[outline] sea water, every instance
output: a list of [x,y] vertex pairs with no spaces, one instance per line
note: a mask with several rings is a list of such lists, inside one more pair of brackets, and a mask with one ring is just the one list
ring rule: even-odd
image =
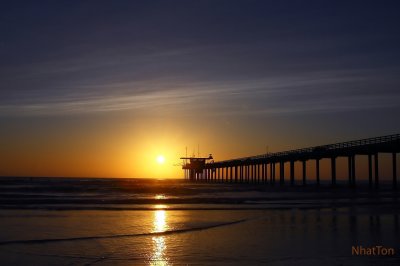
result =
[[[260,185],[194,184],[179,180],[77,179],[55,179],[3,178],[0,182],[0,265],[7,265],[310,265],[396,265],[400,264],[399,226],[399,208],[397,202],[397,194],[388,191],[378,193],[360,189],[356,191],[337,189],[272,188]],[[368,247],[381,246],[395,249],[395,256],[355,255],[351,248],[358,246]]]

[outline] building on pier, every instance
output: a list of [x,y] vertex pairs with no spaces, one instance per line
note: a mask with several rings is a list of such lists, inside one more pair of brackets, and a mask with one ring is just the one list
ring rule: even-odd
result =
[[180,159],[184,160],[182,167],[185,173],[185,179],[192,180],[200,180],[203,178],[203,174],[206,167],[206,162],[213,163],[213,158],[211,153],[208,157],[181,157]]

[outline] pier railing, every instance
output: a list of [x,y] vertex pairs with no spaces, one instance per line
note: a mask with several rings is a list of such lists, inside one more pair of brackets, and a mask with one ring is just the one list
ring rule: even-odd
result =
[[215,163],[228,163],[234,161],[246,161],[260,159],[264,159],[280,157],[298,155],[303,154],[307,154],[332,151],[344,149],[356,148],[363,147],[370,145],[383,144],[395,142],[400,142],[400,134],[394,134],[390,135],[363,139],[332,144],[316,146],[305,148],[291,150],[279,152],[262,154],[253,156],[243,157],[238,158],[234,159],[219,161]]

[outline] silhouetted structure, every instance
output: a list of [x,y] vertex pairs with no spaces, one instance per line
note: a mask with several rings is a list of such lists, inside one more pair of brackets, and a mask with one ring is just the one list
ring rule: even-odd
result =
[[[184,160],[183,166],[182,167],[185,171],[185,179],[194,180],[200,180],[200,178],[203,174],[204,170],[206,167],[206,161],[208,160],[213,162],[213,158],[211,154],[207,158],[203,157],[204,158],[198,157],[181,157],[180,159]],[[189,163],[187,163],[187,160],[189,160]]]
[[397,190],[397,173],[396,156],[400,149],[400,134],[385,136],[358,140],[287,151],[253,156],[223,161],[206,163],[206,160],[212,159],[211,154],[209,158],[180,158],[183,159],[189,159],[191,163],[185,163],[182,168],[184,169],[186,178],[195,181],[220,182],[253,183],[261,183],[275,185],[276,181],[276,164],[279,164],[279,182],[282,186],[285,182],[285,164],[289,162],[290,178],[290,184],[294,185],[295,176],[294,165],[296,161],[302,162],[302,184],[307,185],[307,177],[306,162],[309,160],[315,160],[316,174],[316,184],[320,186],[320,159],[330,159],[331,165],[331,182],[332,186],[336,186],[336,159],[339,157],[347,157],[348,165],[348,184],[352,187],[356,187],[356,172],[355,157],[358,155],[364,155],[368,156],[368,175],[369,187],[379,188],[379,153],[392,153],[392,158],[393,188]]

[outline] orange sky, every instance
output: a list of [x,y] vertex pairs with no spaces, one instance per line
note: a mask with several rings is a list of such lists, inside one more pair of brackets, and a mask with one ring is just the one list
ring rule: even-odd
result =
[[[1,146],[0,157],[2,165],[0,169],[0,175],[25,176],[122,177],[169,178],[175,178],[183,176],[180,167],[175,165],[180,163],[179,157],[184,156],[187,148],[190,156],[194,151],[197,157],[199,145],[201,156],[207,156],[212,152],[216,159],[226,159],[235,156],[241,156],[264,152],[264,145],[258,146],[258,141],[250,142],[237,142],[235,134],[223,136],[221,130],[212,126],[204,127],[204,123],[185,123],[185,118],[168,119],[164,117],[147,117],[140,119],[128,119],[126,114],[99,119],[96,115],[83,118],[70,117],[21,118],[9,128],[8,137],[0,139]],[[163,165],[157,164],[156,159],[157,155],[163,155],[166,160]]]
[[[8,138],[0,138],[0,158],[1,162],[0,175],[5,176],[51,176],[84,177],[128,177],[151,178],[179,178],[183,176],[181,168],[177,166],[180,162],[179,157],[184,155],[187,146],[189,155],[197,154],[197,147],[200,146],[200,156],[207,156],[211,152],[216,160],[221,160],[259,154],[266,151],[273,152],[350,140],[343,137],[337,140],[330,135],[317,134],[314,140],[306,135],[291,139],[289,134],[278,134],[272,129],[260,127],[258,131],[249,130],[235,124],[235,118],[229,117],[217,119],[212,123],[207,123],[207,119],[198,118],[198,123],[193,123],[193,117],[177,116],[173,119],[160,115],[145,116],[140,118],[130,118],[129,113],[119,112],[112,115],[90,115],[83,117],[40,117],[18,118],[8,129]],[[390,157],[382,156],[382,174],[390,177]],[[366,157],[359,157],[357,162],[359,174],[366,177]],[[339,159],[338,164],[344,164],[338,171],[338,178],[347,177],[346,159]],[[329,161],[321,163],[321,178],[329,177]],[[308,161],[308,175],[314,177],[314,161]],[[161,165],[156,162],[157,155],[164,155],[166,162]],[[297,176],[300,177],[301,170],[297,169]],[[252,122],[242,123],[250,126]]]

